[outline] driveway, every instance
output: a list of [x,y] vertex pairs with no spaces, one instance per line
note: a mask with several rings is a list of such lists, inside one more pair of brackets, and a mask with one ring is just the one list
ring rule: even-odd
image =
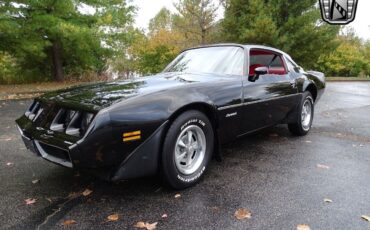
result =
[[[157,178],[149,178],[111,184],[52,164],[34,156],[25,149],[13,121],[24,112],[30,101],[0,101],[0,229],[66,229],[62,222],[75,219],[76,223],[67,227],[71,229],[133,229],[137,221],[158,222],[157,229],[295,229],[300,224],[307,224],[313,229],[370,229],[370,222],[361,219],[361,215],[370,215],[370,83],[352,82],[328,83],[328,88],[321,101],[317,104],[315,118],[312,131],[308,136],[298,138],[291,136],[285,125],[280,125],[243,138],[222,148],[224,158],[223,162],[212,161],[204,178],[197,186],[183,191],[173,191],[162,186]],[[252,212],[251,219],[237,220],[233,215],[238,208],[244,208]],[[119,213],[119,219],[115,221],[107,221],[107,216]],[[26,205],[25,200],[29,198],[37,199],[34,204]],[[87,196],[80,195],[86,189],[92,190],[91,194]],[[326,198],[333,202],[323,202]],[[161,218],[164,213],[167,217]]]

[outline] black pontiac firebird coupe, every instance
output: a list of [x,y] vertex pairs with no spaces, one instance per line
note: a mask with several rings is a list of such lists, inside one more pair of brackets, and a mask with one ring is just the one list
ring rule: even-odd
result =
[[162,73],[153,76],[124,81],[108,82],[81,86],[49,93],[35,99],[25,114],[16,121],[26,146],[33,152],[47,160],[67,167],[94,172],[105,179],[115,181],[151,175],[161,172],[166,182],[175,189],[186,188],[198,182],[205,171],[212,156],[220,157],[219,146],[230,140],[275,124],[286,123],[293,135],[306,135],[310,130],[314,114],[314,105],[323,93],[325,86],[324,74],[311,71],[306,72],[294,62],[290,56],[279,50],[263,46],[230,44],[220,44],[184,50]]

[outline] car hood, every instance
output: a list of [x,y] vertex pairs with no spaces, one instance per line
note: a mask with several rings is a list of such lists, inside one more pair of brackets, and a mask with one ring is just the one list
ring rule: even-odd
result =
[[58,102],[71,105],[73,107],[83,107],[90,110],[98,110],[111,105],[117,102],[140,95],[146,94],[184,85],[202,82],[219,81],[226,78],[212,74],[168,73],[162,73],[153,76],[136,78],[132,80],[125,80],[110,82],[105,82],[78,86],[65,89],[45,94],[39,98],[41,100]]

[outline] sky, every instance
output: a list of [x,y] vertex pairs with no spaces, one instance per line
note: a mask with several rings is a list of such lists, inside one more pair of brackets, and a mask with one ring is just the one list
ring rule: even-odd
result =
[[[175,8],[173,6],[174,0],[133,0],[133,4],[139,8],[137,13],[136,20],[136,26],[142,28],[147,29],[150,19],[154,17],[159,11],[163,7],[165,7],[172,11],[175,11]],[[355,21],[348,25],[354,28],[358,36],[364,39],[370,39],[370,0],[358,0],[358,5],[356,17]]]

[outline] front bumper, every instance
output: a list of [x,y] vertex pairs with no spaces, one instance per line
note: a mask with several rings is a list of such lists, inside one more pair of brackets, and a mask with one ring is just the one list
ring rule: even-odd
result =
[[158,169],[158,161],[161,148],[161,142],[167,123],[166,121],[141,143],[131,147],[127,144],[115,141],[115,132],[111,129],[95,130],[93,134],[84,139],[67,139],[66,135],[52,132],[33,125],[27,118],[23,116],[16,121],[18,128],[26,147],[37,156],[56,164],[69,168],[73,168],[93,174],[102,179],[110,181],[116,181],[154,175]]
[[69,151],[40,141],[34,140],[26,136],[21,128],[17,125],[19,131],[21,135],[23,141],[27,149],[28,149],[37,156],[44,158],[44,159],[59,165],[70,168],[73,168],[73,166]]

